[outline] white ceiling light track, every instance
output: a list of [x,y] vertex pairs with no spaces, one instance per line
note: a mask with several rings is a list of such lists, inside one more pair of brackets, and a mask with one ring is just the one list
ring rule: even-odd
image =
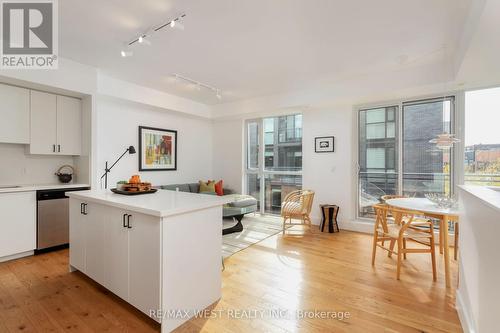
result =
[[202,88],[213,91],[216,95],[216,97],[221,101],[222,97],[220,89],[193,79],[174,73],[172,75],[175,80],[179,80],[184,81],[193,85],[199,90]]
[[146,32],[142,33],[135,37],[131,40],[125,43],[124,47],[120,53],[122,57],[129,57],[133,55],[132,47],[139,44],[142,45],[151,45],[151,39],[152,35],[166,28],[181,30],[184,30],[184,26],[181,22],[186,16],[186,14],[182,14],[178,16],[151,29]]

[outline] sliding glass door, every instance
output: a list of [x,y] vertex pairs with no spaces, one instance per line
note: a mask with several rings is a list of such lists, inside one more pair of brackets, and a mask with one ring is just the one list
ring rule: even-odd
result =
[[258,199],[261,213],[280,214],[282,200],[287,194],[302,187],[302,114],[264,118],[247,121],[246,126],[246,166],[245,171],[246,193]]
[[358,119],[358,168],[358,217],[373,217],[372,205],[381,201],[382,195],[402,194],[413,197],[422,197],[427,193],[444,193],[449,194],[453,192],[452,179],[452,149],[438,149],[435,144],[428,142],[441,134],[453,132],[454,97],[445,97],[436,99],[402,102],[396,105],[364,109],[359,110]]

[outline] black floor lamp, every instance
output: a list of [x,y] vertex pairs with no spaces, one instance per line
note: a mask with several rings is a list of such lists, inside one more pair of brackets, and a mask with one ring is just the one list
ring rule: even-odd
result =
[[106,161],[105,168],[105,172],[101,177],[101,182],[104,177],[105,180],[105,189],[107,189],[107,178],[108,174],[111,170],[123,156],[127,153],[131,154],[135,154],[136,152],[134,146],[129,146],[121,156],[108,168],[108,161]]

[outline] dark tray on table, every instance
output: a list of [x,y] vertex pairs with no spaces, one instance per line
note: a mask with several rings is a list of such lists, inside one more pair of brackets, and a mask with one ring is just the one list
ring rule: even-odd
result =
[[135,195],[148,194],[157,192],[157,189],[151,189],[147,191],[127,191],[119,190],[115,188],[112,188],[111,191],[117,194],[126,195]]

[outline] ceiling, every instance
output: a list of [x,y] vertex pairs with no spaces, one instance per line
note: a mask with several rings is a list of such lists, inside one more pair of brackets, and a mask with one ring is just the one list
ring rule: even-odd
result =
[[[450,61],[462,33],[462,29],[471,0],[424,0],[412,1],[390,0],[275,0],[249,0],[245,1],[223,0],[169,0],[165,1],[145,0],[140,1],[126,0],[67,0],[59,2],[59,48],[61,56],[96,67],[111,76],[208,104],[223,103],[289,91],[295,91],[318,85],[337,82],[369,73]],[[153,36],[151,45],[133,47],[133,57],[122,58],[120,54],[123,44],[152,27],[175,17],[185,12],[184,31],[167,28]],[[171,79],[174,72],[221,89],[223,100],[218,100],[214,93]]]

